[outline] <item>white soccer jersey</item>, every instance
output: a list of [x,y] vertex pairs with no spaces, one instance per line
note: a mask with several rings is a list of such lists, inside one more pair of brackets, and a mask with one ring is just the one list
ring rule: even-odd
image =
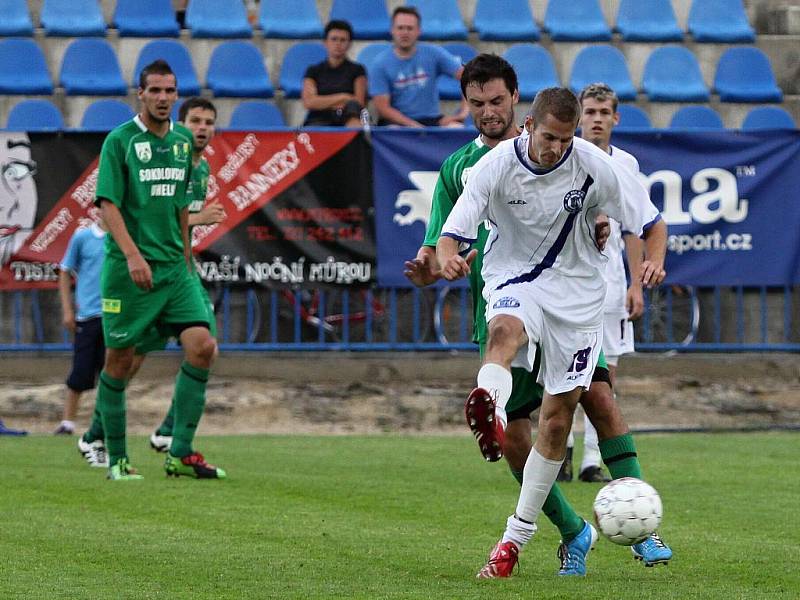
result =
[[625,169],[615,168],[609,156],[589,142],[576,138],[557,165],[546,171],[536,171],[527,154],[528,136],[523,135],[518,138],[502,142],[475,165],[465,188],[443,228],[442,235],[469,242],[476,240],[479,224],[484,220],[491,222],[491,233],[485,249],[482,275],[486,283],[486,294],[510,284],[524,281],[535,282],[541,293],[541,307],[555,317],[577,328],[600,324],[606,291],[605,272],[607,257],[597,249],[594,236],[597,213],[604,213],[622,223],[625,229],[639,235],[660,217],[640,180]]

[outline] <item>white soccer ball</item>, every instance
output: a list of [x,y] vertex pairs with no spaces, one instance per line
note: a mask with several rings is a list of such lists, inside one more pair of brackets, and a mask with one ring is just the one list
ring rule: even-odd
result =
[[629,476],[611,481],[598,492],[593,505],[595,521],[600,532],[613,542],[617,544],[628,546],[641,542],[659,527],[663,514],[662,502],[658,493],[652,486],[641,480]]

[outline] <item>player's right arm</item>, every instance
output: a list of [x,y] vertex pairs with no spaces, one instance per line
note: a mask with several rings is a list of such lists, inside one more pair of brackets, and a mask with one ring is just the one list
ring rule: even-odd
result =
[[128,231],[119,208],[110,200],[100,197],[98,201],[101,211],[109,232],[125,257],[131,278],[138,287],[145,290],[152,289],[152,273],[149,265],[139,251]]

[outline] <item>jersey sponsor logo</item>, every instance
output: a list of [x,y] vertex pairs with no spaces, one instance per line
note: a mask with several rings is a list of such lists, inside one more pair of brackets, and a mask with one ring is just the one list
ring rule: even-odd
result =
[[112,299],[102,298],[102,311],[104,312],[117,314],[121,312],[121,300],[117,299]]
[[571,190],[565,194],[563,202],[565,210],[571,213],[576,213],[581,211],[587,193],[583,190],[576,190]]
[[140,142],[134,143],[134,146],[137,158],[143,163],[146,163],[150,161],[152,157],[152,151],[150,142]]
[[[401,191],[398,195],[394,206],[397,211],[392,220],[400,226],[409,226],[419,220],[427,227],[432,203],[432,199],[438,176],[438,171],[410,171],[408,177],[417,189]],[[401,212],[404,208],[408,209],[405,213]]]
[[522,199],[513,199],[515,200],[508,201],[507,204],[510,205],[525,205],[528,203]]
[[172,148],[174,157],[177,161],[182,162],[186,162],[188,158],[190,149],[188,142],[183,142],[174,144]]
[[122,339],[128,336],[130,334],[126,331],[122,332],[110,332],[109,335],[111,338],[118,339]]
[[520,302],[516,299],[512,297],[507,296],[499,299],[493,304],[493,309],[510,308],[516,308],[520,306]]

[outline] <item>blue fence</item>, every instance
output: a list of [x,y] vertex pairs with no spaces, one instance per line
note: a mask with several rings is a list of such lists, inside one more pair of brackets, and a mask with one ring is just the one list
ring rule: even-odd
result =
[[[340,290],[295,290],[220,287],[209,290],[216,306],[221,351],[347,350],[352,351],[473,351],[471,305],[468,290],[462,287],[419,289],[400,287]],[[767,351],[800,352],[800,287],[709,287],[697,288],[673,285],[646,292],[647,308],[644,317],[635,324],[637,351],[695,351],[714,352]],[[57,292],[32,290],[0,293],[0,351],[62,351],[71,349],[71,337],[62,326]]]

